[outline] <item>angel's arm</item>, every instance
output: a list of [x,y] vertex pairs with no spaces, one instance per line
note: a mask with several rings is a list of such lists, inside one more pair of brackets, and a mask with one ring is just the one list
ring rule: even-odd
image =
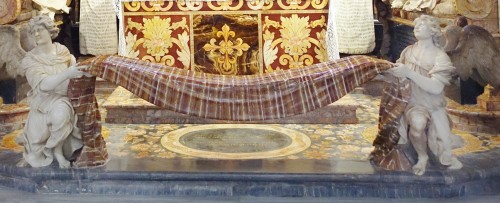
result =
[[432,77],[427,77],[420,74],[408,68],[404,64],[400,64],[400,65],[396,67],[389,70],[389,72],[396,76],[397,77],[403,78],[407,78],[411,80],[416,84],[422,89],[430,93],[435,94],[439,94],[443,91],[444,87],[444,84],[440,81]]
[[40,87],[41,90],[46,91],[51,91],[53,90],[60,85],[65,81],[72,78],[80,77],[84,74],[75,66],[71,66],[66,70],[58,74],[54,75],[47,76],[41,80]]
[[390,70],[390,72],[399,77],[407,78],[411,80],[422,89],[432,94],[439,94],[443,92],[444,86],[449,84],[449,80],[451,79],[451,75],[454,69],[452,65],[450,60],[446,54],[440,53],[436,58],[435,64],[433,68],[429,73],[429,77],[420,74],[416,72],[411,70],[402,64],[397,67]]

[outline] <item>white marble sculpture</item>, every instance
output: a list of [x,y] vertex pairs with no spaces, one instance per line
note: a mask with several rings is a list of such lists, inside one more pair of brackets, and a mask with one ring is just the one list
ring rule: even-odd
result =
[[33,0],[33,2],[39,6],[40,14],[44,15],[48,15],[53,20],[56,12],[60,12],[69,13],[70,8],[67,5],[68,1],[66,0]]
[[389,71],[395,76],[406,80],[410,80],[411,92],[411,96],[407,107],[401,119],[398,131],[401,136],[398,144],[403,144],[410,141],[418,155],[418,161],[413,167],[413,173],[417,175],[424,174],[429,157],[428,152],[428,147],[438,162],[450,169],[458,169],[462,167],[461,163],[457,158],[452,155],[452,148],[463,145],[463,140],[459,137],[451,133],[451,124],[446,111],[446,102],[443,90],[445,85],[448,85],[453,73],[455,70],[449,57],[439,45],[440,38],[442,35],[437,19],[424,15],[415,20],[414,34],[418,41],[404,50],[397,62],[397,66]]
[[18,138],[17,142],[24,147],[23,158],[18,164],[18,166],[24,166],[29,165],[33,167],[41,167],[50,165],[55,157],[58,162],[60,168],[67,168],[71,166],[68,160],[76,150],[82,147],[81,135],[79,129],[75,126],[77,118],[67,94],[69,79],[81,77],[85,74],[79,70],[75,65],[75,58],[71,55],[66,47],[57,43],[52,43],[52,39],[56,37],[58,33],[58,29],[52,20],[47,16],[38,16],[29,21],[30,31],[36,42],[36,47],[27,53],[21,63],[25,75],[32,89],[28,93],[28,98],[30,110],[24,131]]
[[435,7],[438,0],[392,0],[391,3],[392,8],[402,8],[403,10],[410,11],[422,11],[426,9],[432,10]]

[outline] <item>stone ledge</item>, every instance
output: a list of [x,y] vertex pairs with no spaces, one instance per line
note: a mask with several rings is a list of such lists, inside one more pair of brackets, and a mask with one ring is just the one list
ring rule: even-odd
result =
[[[464,168],[459,170],[443,170],[429,167],[424,176],[416,176],[411,173],[383,171],[372,167],[368,161],[310,160],[262,160],[234,161],[201,159],[197,160],[175,159],[152,160],[148,159],[112,158],[106,166],[92,169],[60,169],[54,164],[48,167],[38,168],[17,168],[15,163],[22,155],[4,151],[0,153],[0,185],[37,193],[103,194],[122,195],[185,196],[201,197],[206,196],[231,197],[246,196],[271,197],[370,197],[393,198],[441,198],[460,197],[485,193],[500,192],[500,159],[496,158],[500,155],[500,147],[487,152],[471,154],[459,158],[464,164]],[[291,164],[305,166],[292,171],[285,167]]]
[[118,123],[127,124],[142,123],[157,124],[161,123],[180,124],[215,124],[238,123],[274,123],[291,124],[295,123],[306,124],[310,123],[321,124],[355,124],[359,122],[356,116],[356,109],[360,106],[351,96],[347,95],[335,102],[325,107],[304,114],[281,119],[277,119],[261,121],[234,121],[207,119],[179,113],[160,108],[142,99],[137,97],[122,87],[118,87],[101,106],[106,109],[107,113],[106,119],[106,123]]

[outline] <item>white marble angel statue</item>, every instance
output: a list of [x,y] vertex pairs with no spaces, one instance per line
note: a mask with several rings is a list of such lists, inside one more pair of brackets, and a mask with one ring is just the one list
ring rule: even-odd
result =
[[29,22],[30,32],[33,36],[37,46],[27,53],[21,63],[21,67],[32,89],[28,93],[28,101],[30,109],[27,121],[23,133],[18,137],[17,142],[24,147],[23,158],[18,164],[18,166],[24,166],[29,165],[33,167],[41,167],[50,165],[55,157],[58,162],[60,168],[66,168],[70,167],[69,159],[74,152],[82,147],[81,135],[79,130],[76,126],[77,117],[67,95],[67,90],[70,78],[79,78],[85,74],[75,65],[76,61],[66,47],[58,43],[52,43],[52,39],[56,37],[59,30],[51,19],[47,16],[41,16],[33,17]]
[[[417,40],[416,44],[408,46],[397,61],[396,67],[387,71],[399,79],[399,85],[405,87],[401,88],[406,101],[399,105],[394,103],[402,103],[397,99],[386,99],[389,95],[383,95],[381,106],[381,112],[394,106],[401,106],[397,112],[389,110],[385,115],[392,116],[396,122],[380,123],[388,127],[382,127],[374,142],[375,150],[372,154],[372,158],[378,165],[388,169],[394,169],[399,167],[390,166],[391,163],[402,162],[395,159],[399,154],[397,145],[411,143],[417,154],[417,162],[410,168],[415,175],[424,175],[429,158],[428,150],[437,161],[450,169],[461,169],[462,163],[452,155],[452,148],[463,146],[463,141],[459,136],[452,134],[450,121],[446,109],[447,104],[444,94],[444,87],[449,84],[454,73],[455,68],[447,54],[440,45],[442,35],[437,18],[423,15],[415,20],[414,34]],[[382,117],[381,121],[389,120]]]

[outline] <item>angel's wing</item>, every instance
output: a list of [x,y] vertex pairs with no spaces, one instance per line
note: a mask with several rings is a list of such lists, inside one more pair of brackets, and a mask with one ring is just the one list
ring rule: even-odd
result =
[[457,47],[453,50],[448,52],[449,56],[457,70],[458,75],[464,80],[471,78],[480,84],[485,85],[486,82],[496,88],[500,87],[500,57],[500,52],[492,35],[488,31],[481,27],[473,25],[469,25],[464,27],[460,35]]
[[20,35],[19,31],[15,26],[11,25],[0,25],[0,80],[3,79],[14,78],[19,75],[21,76],[24,75],[20,66],[21,61],[24,57],[26,55],[26,51],[21,47],[20,40]]

